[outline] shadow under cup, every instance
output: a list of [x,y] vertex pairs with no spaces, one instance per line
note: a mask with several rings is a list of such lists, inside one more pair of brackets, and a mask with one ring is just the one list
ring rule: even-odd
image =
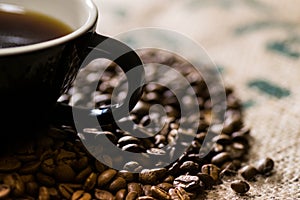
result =
[[[58,19],[71,27],[74,31],[68,35],[52,40],[32,45],[0,49],[0,111],[2,117],[0,131],[1,137],[10,135],[11,132],[16,133],[20,133],[20,135],[28,134],[34,129],[42,127],[48,122],[50,114],[56,103],[58,98],[68,89],[74,80],[82,63],[93,48],[97,47],[97,45],[108,38],[95,33],[98,14],[96,7],[91,0],[55,0],[51,1],[29,0],[24,1],[20,0],[0,0],[0,3],[13,4],[45,14]],[[127,46],[115,40],[109,38],[115,44],[111,47],[105,48],[99,51],[99,58],[108,58],[118,63],[125,72],[134,67],[142,64],[138,56]],[[118,58],[111,56],[111,51],[119,47],[125,51],[131,51],[122,55]],[[135,80],[138,85],[142,82],[138,80]],[[128,83],[130,87],[130,79]]]

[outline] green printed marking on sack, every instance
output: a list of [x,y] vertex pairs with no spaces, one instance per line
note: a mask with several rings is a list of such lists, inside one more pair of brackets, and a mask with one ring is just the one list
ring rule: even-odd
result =
[[290,91],[287,89],[280,87],[275,84],[265,80],[259,79],[255,79],[257,80],[253,80],[249,82],[248,83],[248,87],[252,88],[256,88],[257,89],[261,92],[270,96],[278,98],[282,98],[290,96]]

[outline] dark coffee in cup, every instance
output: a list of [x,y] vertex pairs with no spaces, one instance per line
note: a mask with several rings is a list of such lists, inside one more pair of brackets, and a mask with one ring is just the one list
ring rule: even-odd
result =
[[72,30],[69,26],[58,20],[44,14],[28,10],[24,10],[16,6],[5,4],[1,8],[11,8],[6,11],[0,8],[0,48],[4,48],[28,45],[46,41],[61,37],[68,34],[72,32]]

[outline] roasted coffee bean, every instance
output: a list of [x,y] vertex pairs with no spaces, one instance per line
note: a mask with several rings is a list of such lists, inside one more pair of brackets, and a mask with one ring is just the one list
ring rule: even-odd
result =
[[249,191],[250,187],[248,183],[244,181],[239,180],[235,180],[237,181],[233,181],[231,184],[231,187],[235,192],[243,194],[241,193],[245,193]]
[[225,134],[220,134],[222,135],[215,136],[212,140],[212,142],[215,142],[221,145],[227,145],[231,144],[232,140],[231,142],[231,138],[230,136]]
[[94,194],[97,200],[114,200],[114,196],[109,192],[104,190],[95,189],[95,194]]
[[50,176],[46,175],[42,173],[38,172],[36,175],[36,177],[39,183],[48,187],[54,186],[55,184],[55,179]]
[[10,186],[6,184],[0,184],[0,199],[3,199],[7,197],[11,191]]
[[15,158],[11,157],[2,157],[0,160],[0,172],[10,172],[18,170],[21,166],[21,162]]
[[115,196],[115,200],[124,200],[126,197],[127,193],[126,189],[122,189],[118,191]]
[[226,162],[230,160],[231,160],[230,154],[227,152],[222,152],[218,154],[213,157],[211,161],[212,163],[213,164],[217,166],[220,166]]
[[122,171],[118,171],[118,176],[122,177],[128,182],[133,182],[137,180],[138,180],[138,174],[136,173],[132,173],[125,170],[120,170]]
[[168,190],[173,187],[173,184],[168,183],[164,182],[162,183],[161,183],[157,185],[156,186],[166,191],[166,192],[170,191]]
[[25,187],[24,183],[21,178],[17,173],[7,174],[3,179],[3,183],[9,186],[11,189],[12,194],[18,197],[24,194],[25,191]]
[[95,186],[97,182],[97,174],[93,172],[92,172],[86,180],[83,187],[86,191],[88,191],[92,190]]
[[132,191],[137,192],[138,196],[140,196],[144,194],[143,189],[140,183],[132,182],[130,183],[128,183],[127,186],[127,191],[130,192]]
[[40,161],[33,161],[28,163],[24,165],[23,165],[19,171],[19,173],[24,174],[32,174],[38,170],[41,163]]
[[164,179],[167,173],[167,170],[164,168],[157,168],[155,169],[146,169],[142,170],[140,174],[139,175],[139,179],[141,183],[148,184],[157,184],[159,181],[160,180]]
[[145,152],[145,148],[143,146],[136,144],[128,144],[126,145],[125,145],[122,147],[122,151],[127,151],[136,153]]
[[208,174],[199,172],[197,175],[199,179],[202,183],[204,188],[209,190],[213,188],[213,187],[216,183],[216,181],[209,175]]
[[136,200],[136,199],[138,196],[137,192],[133,191],[132,191],[128,193],[125,199],[126,200]]
[[182,175],[176,178],[175,179],[173,183],[174,187],[180,187],[188,191],[193,191],[191,190],[199,189],[200,185],[199,186],[200,180],[198,176],[184,175]]
[[179,169],[183,172],[183,173],[188,172],[191,174],[192,174],[196,173],[199,169],[199,165],[196,163],[192,161],[186,161],[181,164]]
[[257,165],[257,169],[260,174],[267,174],[273,170],[274,166],[274,161],[270,158],[266,157],[268,158],[262,159],[260,160]]
[[201,169],[201,172],[209,175],[213,178],[214,181],[218,181],[219,177],[219,175],[220,169],[216,166],[212,164],[205,164],[207,165],[203,165]]
[[96,159],[95,160],[95,166],[96,170],[100,173],[104,172],[106,170],[107,166],[106,166],[102,163]]
[[243,157],[246,153],[246,148],[244,144],[238,142],[234,142],[231,146],[230,150],[229,151],[230,157],[233,159],[239,159]]
[[74,192],[71,198],[71,200],[91,200],[92,198],[92,196],[88,193],[83,190],[79,190],[75,192]]
[[156,200],[156,199],[150,196],[141,196],[136,199],[138,200]]
[[173,183],[174,179],[175,178],[171,175],[167,176],[163,181],[163,182],[172,183]]
[[77,171],[83,170],[83,169],[87,168],[89,163],[87,162],[89,162],[88,157],[84,156],[81,157],[77,160],[74,162],[73,161],[72,168],[75,169]]
[[172,197],[168,194],[169,193],[160,188],[156,186],[152,186],[151,189],[152,196],[158,199],[165,200],[170,200],[171,198]]
[[76,175],[73,169],[68,165],[64,163],[59,164],[55,169],[54,172],[55,179],[60,182],[72,182],[75,178]]
[[140,166],[140,164],[138,162],[134,161],[129,161],[131,162],[127,162],[124,166],[124,168],[123,166],[124,170],[131,171],[129,172],[136,171],[134,170]]
[[26,175],[20,175],[21,178],[24,183],[26,183],[30,182],[35,181],[35,179],[34,175],[30,174]]
[[47,187],[46,187],[43,186],[39,188],[39,192],[38,199],[41,200],[50,200],[50,195],[48,191]]
[[59,184],[58,188],[60,193],[64,198],[69,199],[70,199],[72,195],[74,192],[74,190],[66,184]]
[[121,147],[122,147],[129,144],[140,144],[141,141],[137,138],[132,136],[127,135],[129,136],[124,136],[119,139],[118,141],[118,145]]
[[97,183],[99,187],[105,186],[107,184],[114,178],[117,173],[117,171],[113,169],[107,169],[107,170],[103,172],[98,176]]
[[88,167],[84,169],[79,173],[77,175],[75,178],[75,182],[79,183],[84,181],[92,172],[92,169],[89,165]]
[[256,175],[258,174],[258,170],[254,167],[250,165],[247,165],[243,167],[239,170],[239,172],[244,179],[250,181],[250,180],[254,180]]
[[121,177],[117,177],[116,179],[112,181],[112,182],[109,186],[109,190],[113,192],[115,192],[126,187],[126,181],[125,179]]
[[178,188],[171,188],[169,191],[169,195],[170,195],[172,200],[190,200],[190,198],[188,194],[185,190],[180,187],[176,187]]

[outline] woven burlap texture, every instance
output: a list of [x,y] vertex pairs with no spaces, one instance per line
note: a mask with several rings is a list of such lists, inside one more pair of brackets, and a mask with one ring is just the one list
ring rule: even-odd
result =
[[188,0],[184,1],[176,0],[155,0],[151,1],[143,0],[113,0],[101,1],[95,0],[100,12],[98,27],[98,32],[112,36],[132,29],[146,27],[158,27],[171,29],[187,35],[201,44],[207,51],[212,60],[222,69],[224,84],[233,87],[237,95],[243,102],[245,106],[245,124],[250,127],[253,138],[252,148],[250,154],[249,163],[255,163],[259,158],[271,157],[275,162],[275,170],[273,176],[260,178],[255,182],[250,183],[252,187],[246,195],[237,195],[230,188],[229,183],[224,182],[214,190],[208,192],[206,198],[211,199],[300,199],[300,173],[299,169],[300,161],[300,78],[300,14],[299,10],[300,1],[294,0],[280,1],[218,0],[214,1],[206,0]]

